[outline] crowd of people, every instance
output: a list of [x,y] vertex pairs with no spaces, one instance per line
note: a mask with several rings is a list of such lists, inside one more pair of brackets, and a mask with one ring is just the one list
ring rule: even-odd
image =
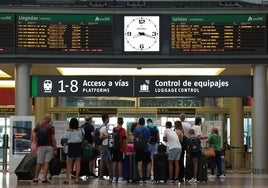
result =
[[[62,141],[69,148],[65,151],[67,156],[66,169],[66,176],[63,184],[69,184],[72,174],[74,177],[74,183],[78,183],[81,175],[81,164],[83,153],[83,148],[85,143],[93,148],[94,153],[91,158],[87,160],[88,171],[85,175],[91,178],[96,178],[100,181],[107,180],[103,177],[107,175],[110,182],[124,182],[123,173],[123,161],[126,153],[134,153],[137,166],[138,183],[144,183],[154,180],[154,157],[158,152],[158,146],[160,142],[160,132],[157,126],[153,124],[153,119],[149,119],[139,118],[138,122],[133,123],[128,132],[123,126],[125,120],[121,117],[117,117],[117,125],[109,133],[109,114],[102,114],[102,124],[99,128],[99,133],[98,138],[102,142],[97,144],[94,139],[96,136],[96,129],[93,124],[93,118],[90,116],[86,116],[84,125],[80,126],[77,118],[71,118],[68,129],[63,136]],[[201,140],[205,139],[214,150],[216,155],[209,158],[211,171],[209,178],[224,178],[224,174],[221,168],[221,138],[217,128],[213,128],[210,135],[204,136],[201,130],[202,119],[196,116],[194,126],[187,122],[185,114],[180,114],[179,120],[175,121],[174,126],[170,120],[165,123],[165,129],[162,137],[163,141],[167,145],[168,183],[185,182],[185,156],[191,159],[193,175],[188,181],[190,183],[196,183],[198,174],[198,159],[201,154]],[[41,169],[43,166],[43,176],[41,181],[45,183],[49,182],[47,177],[49,168],[49,163],[56,153],[57,149],[55,135],[55,129],[51,124],[51,116],[47,113],[41,122],[37,123],[32,132],[32,152],[37,153],[37,163],[33,183],[38,183]],[[42,145],[38,139],[38,133],[45,128],[47,131],[47,140]],[[195,154],[190,148],[194,139],[200,147],[199,151]],[[99,158],[98,175],[94,173],[97,158]],[[145,144],[141,143],[135,145],[138,139],[144,140]],[[111,145],[109,138],[113,138],[113,145],[111,149]],[[105,168],[108,173],[106,175]]]

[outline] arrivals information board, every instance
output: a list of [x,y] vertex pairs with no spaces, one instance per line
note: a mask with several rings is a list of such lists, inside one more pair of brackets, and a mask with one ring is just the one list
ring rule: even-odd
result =
[[15,53],[15,21],[14,14],[4,14],[0,13],[0,54],[7,53]]
[[17,53],[47,53],[80,54],[111,54],[113,51],[113,15],[100,15],[60,14],[17,14]]
[[233,15],[226,14],[224,15],[173,15],[170,17],[171,23],[170,27],[171,27],[170,49],[172,54],[209,54],[213,53],[218,54],[266,54],[267,40],[266,32],[267,28],[266,21],[266,15],[259,14],[237,15],[233,14]]

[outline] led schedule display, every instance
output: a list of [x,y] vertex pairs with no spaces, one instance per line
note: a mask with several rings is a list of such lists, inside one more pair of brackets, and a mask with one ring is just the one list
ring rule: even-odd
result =
[[259,15],[253,14],[255,15],[171,15],[171,53],[177,54],[180,53],[197,53],[195,54],[210,53],[235,54],[266,54],[266,15]]
[[79,15],[47,14],[19,14],[17,17],[17,52],[20,53],[60,53],[59,52],[68,54],[69,53],[90,53],[110,54],[113,50],[113,41],[112,37],[113,33],[113,19],[112,15]]
[[15,43],[14,39],[15,33],[15,24],[14,15],[12,14],[0,14],[0,53],[14,53],[15,51]]

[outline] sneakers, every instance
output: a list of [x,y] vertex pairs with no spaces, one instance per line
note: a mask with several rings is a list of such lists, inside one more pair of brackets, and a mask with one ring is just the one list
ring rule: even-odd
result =
[[97,176],[92,172],[90,173],[89,173],[88,177],[91,178],[97,178]]
[[174,183],[174,180],[170,179],[166,181],[168,182],[166,183]]
[[142,184],[143,182],[142,178],[141,180],[140,178],[139,183]]
[[197,183],[197,179],[196,178],[192,178],[192,179],[187,182],[189,183]]
[[106,179],[102,176],[97,179],[100,181],[104,181]]
[[117,182],[120,183],[122,183],[126,181],[121,177],[119,177]]
[[225,174],[224,176],[223,174],[218,177],[220,178],[225,178]]
[[216,177],[216,175],[209,175],[208,178],[211,179],[215,179]]
[[116,183],[117,182],[117,178],[115,177],[113,177],[112,182],[112,183]]
[[34,178],[32,182],[34,183],[38,183],[38,178]]
[[44,179],[43,178],[42,183],[48,183],[50,182],[46,179]]
[[148,177],[143,181],[146,183],[150,182],[151,179]]

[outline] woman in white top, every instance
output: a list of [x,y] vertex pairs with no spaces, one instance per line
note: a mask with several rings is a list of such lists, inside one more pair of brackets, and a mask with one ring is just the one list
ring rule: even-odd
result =
[[[163,139],[166,143],[167,141],[169,146],[168,155],[169,174],[169,183],[173,183],[174,181],[177,182],[179,181],[179,161],[182,149],[181,146],[178,135],[177,134],[174,130],[171,129],[172,125],[173,124],[169,121],[167,122],[166,123],[166,129],[164,132]],[[175,173],[173,177],[173,174],[173,166],[175,166]]]
[[67,157],[68,157],[67,162],[67,167],[66,180],[62,183],[67,184],[69,184],[70,174],[72,170],[73,166],[74,163],[75,167],[75,170],[76,174],[75,179],[75,183],[78,183],[81,165],[81,160],[83,149],[82,142],[83,140],[84,130],[79,128],[79,123],[77,119],[76,118],[72,118],[70,121],[69,126],[69,130],[65,133],[64,138],[67,139],[68,146],[68,150]]
[[197,137],[201,138],[203,135],[201,128],[202,121],[201,117],[196,117],[195,119],[195,123],[192,127],[193,131],[194,130],[196,137]]

